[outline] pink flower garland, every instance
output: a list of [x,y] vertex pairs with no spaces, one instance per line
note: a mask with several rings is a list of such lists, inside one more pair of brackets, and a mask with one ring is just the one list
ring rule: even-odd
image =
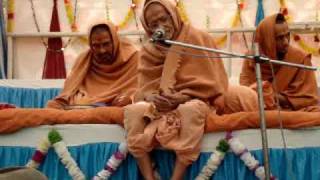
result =
[[37,148],[33,155],[31,160],[25,165],[28,167],[29,167],[37,169],[42,162],[43,162],[46,157],[48,150],[51,146],[51,144],[48,139],[47,137],[41,141],[37,147]]
[[98,173],[93,179],[94,180],[104,180],[109,178],[116,170],[121,163],[126,157],[128,152],[127,145],[126,143],[121,143],[119,146],[118,151],[115,152],[110,158],[107,162],[104,168],[99,172]]
[[[255,172],[256,177],[261,180],[264,180],[265,178],[265,171],[264,166],[261,166],[257,160],[255,158],[248,150],[239,140],[239,139],[233,136],[232,133],[233,132],[227,132],[226,136],[226,140],[228,141],[230,148],[236,155],[240,157],[240,158],[244,163],[250,170]],[[271,175],[270,180],[276,180],[276,177],[275,177]]]

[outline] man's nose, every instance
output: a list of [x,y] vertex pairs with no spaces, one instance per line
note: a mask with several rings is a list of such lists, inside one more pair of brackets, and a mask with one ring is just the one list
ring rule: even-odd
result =
[[288,44],[289,46],[289,38],[284,38],[283,44],[287,46]]
[[105,53],[107,51],[105,47],[101,46],[98,48],[98,53],[101,54]]

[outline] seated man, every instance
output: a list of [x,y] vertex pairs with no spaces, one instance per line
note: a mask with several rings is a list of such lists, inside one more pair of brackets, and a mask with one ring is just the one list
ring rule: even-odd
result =
[[[138,89],[135,95],[135,104],[129,105],[124,107],[124,125],[127,132],[128,149],[133,156],[137,159],[139,167],[145,179],[151,180],[155,178],[153,174],[151,162],[150,158],[148,154],[155,146],[159,144],[164,148],[174,150],[177,156],[175,168],[171,179],[182,179],[187,166],[197,159],[200,152],[200,146],[204,131],[205,122],[207,114],[213,111],[213,106],[224,108],[225,93],[228,88],[228,79],[222,62],[220,58],[209,58],[219,56],[214,53],[176,46],[164,45],[160,43],[153,43],[149,42],[142,46],[141,55],[138,67]],[[165,32],[165,38],[207,47],[215,48],[215,43],[210,35],[182,22],[175,6],[166,0],[151,0],[146,2],[143,9],[142,24],[149,38],[158,29],[163,29]],[[197,58],[189,54],[197,54]]]
[[90,49],[81,54],[76,61],[70,74],[64,83],[64,87],[60,95],[48,102],[47,107],[60,109],[69,108],[73,105],[91,105],[98,103],[103,105],[122,106],[132,103],[130,97],[134,92],[137,85],[137,67],[138,51],[128,40],[119,38],[114,25],[110,23],[101,22],[92,26],[89,31],[89,38]]
[[[315,73],[312,71],[274,64],[262,64],[261,69],[264,89],[265,105],[266,109],[276,109],[275,97],[273,92],[278,92],[277,98],[279,99],[279,103],[282,109],[293,111],[297,110],[304,111],[319,111],[320,109],[317,105],[319,100],[317,89],[317,85]],[[289,44],[290,40],[290,35],[288,25],[283,15],[281,14],[275,14],[264,19],[257,27],[255,40],[259,45],[261,55],[267,56],[272,59],[279,59],[288,62],[306,65],[311,65],[311,55],[303,52],[293,47]],[[255,63],[251,60],[246,60],[243,64],[242,71],[240,75],[240,85],[250,86],[256,89],[255,68]],[[274,83],[277,87],[272,87]]]

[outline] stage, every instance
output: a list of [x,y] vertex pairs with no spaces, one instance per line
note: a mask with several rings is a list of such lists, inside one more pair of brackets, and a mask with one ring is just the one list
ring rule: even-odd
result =
[[[63,139],[66,144],[71,155],[76,162],[80,169],[85,174],[86,179],[90,179],[103,168],[106,162],[115,151],[116,153],[119,143],[125,142],[125,134],[123,129],[119,125],[95,124],[90,124],[74,125],[68,124],[66,125],[45,125],[37,127],[24,129],[12,134],[4,135],[0,135],[0,168],[11,166],[24,166],[31,159],[36,147],[39,143],[48,133],[51,129],[55,129],[62,135]],[[284,130],[285,137],[288,149],[285,154],[281,137],[281,133],[279,129],[268,129],[268,134],[270,154],[271,173],[279,179],[291,180],[320,179],[319,163],[320,159],[320,143],[318,139],[320,135],[320,128],[316,127],[296,130]],[[24,81],[14,80],[10,81],[2,80],[0,90],[0,101],[14,104],[20,107],[44,107],[47,100],[52,98],[59,93],[60,89],[63,84],[63,80],[41,81]],[[228,152],[224,160],[221,164],[212,178],[216,180],[223,180],[227,179],[238,180],[245,180],[256,179],[254,173],[247,168],[239,157],[232,152]],[[202,152],[198,160],[190,166],[184,179],[193,179],[197,176],[215,148],[220,140],[225,137],[225,132],[206,134],[202,143]],[[63,166],[53,148],[50,148],[46,158],[39,169],[51,179],[70,179],[67,169]],[[261,163],[263,163],[260,130],[258,129],[234,131],[234,136],[237,137],[256,158]],[[175,153],[161,149],[157,149],[152,155],[162,179],[169,179],[172,172],[175,158]],[[110,179],[141,179],[135,160],[129,155],[113,175]]]

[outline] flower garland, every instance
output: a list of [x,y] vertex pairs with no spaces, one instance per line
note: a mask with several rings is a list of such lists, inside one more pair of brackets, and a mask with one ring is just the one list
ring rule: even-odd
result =
[[[132,2],[128,11],[124,19],[117,25],[116,25],[118,29],[123,29],[127,26],[131,19],[133,19],[135,12],[136,9],[138,5],[140,0],[132,0]],[[110,17],[109,10],[108,1],[106,1],[106,16],[107,20],[108,20],[112,19]]]
[[59,132],[53,129],[49,132],[48,136],[41,141],[37,147],[35,152],[32,157],[32,159],[25,165],[28,167],[35,168],[35,169],[39,167],[46,157],[48,150],[51,146],[53,146],[58,156],[61,160],[61,161],[65,166],[67,168],[70,175],[74,180],[84,180],[85,178],[84,174],[82,172],[79,168],[74,160],[71,156],[67,148],[65,143],[62,141],[62,137],[59,133]]
[[176,0],[176,4],[178,11],[179,14],[183,22],[188,23],[189,21],[188,15],[187,15],[185,6],[182,0]]
[[218,145],[211,155],[207,162],[207,163],[202,169],[200,173],[196,178],[196,180],[208,180],[215,172],[218,168],[220,164],[223,160],[227,151],[229,150],[229,146],[228,142],[224,139],[220,140]]
[[14,0],[8,0],[7,3],[7,12],[8,10],[7,18],[8,22],[7,20],[7,32],[13,32],[14,28],[14,18],[15,14],[14,11],[15,7],[15,3]]
[[50,142],[54,148],[61,161],[65,166],[67,168],[70,175],[74,180],[84,180],[85,178],[84,174],[81,171],[74,160],[71,156],[67,148],[65,143],[62,140],[62,138],[58,131],[54,130],[50,131],[52,132],[49,132],[48,138]]
[[292,20],[293,19],[289,16],[289,12],[287,7],[286,2],[285,0],[279,0],[280,8],[280,13],[282,13],[285,17],[288,22]]
[[[240,140],[232,135],[232,132],[227,132],[226,136],[226,140],[227,140],[231,150],[238,156],[240,157],[240,158],[244,163],[250,170],[255,172],[256,177],[261,180],[264,180],[265,178],[265,170],[263,166],[259,165],[259,163],[255,158],[248,150],[245,146],[245,145],[240,142]],[[274,180],[276,179],[275,177],[271,175],[270,180]]]
[[[74,13],[72,5],[71,2],[71,0],[64,0],[64,3],[67,16],[72,32],[77,32],[78,30],[78,28],[76,22],[76,8]],[[76,4],[75,7],[77,6]],[[77,5],[77,2],[76,3]]]
[[48,136],[41,141],[37,147],[35,152],[32,157],[32,159],[25,165],[28,167],[29,167],[37,169],[44,160],[46,157],[48,150],[51,146],[51,144],[48,139]]
[[319,56],[320,54],[320,48],[317,48],[309,46],[298,34],[292,34],[293,36],[294,41],[298,43],[298,44],[302,49],[308,53],[310,53],[314,55]]
[[[238,5],[237,12],[236,10],[235,14],[232,19],[231,24],[231,28],[234,28],[238,26],[241,21],[241,13],[245,6],[244,4],[244,0],[238,0],[237,3],[237,7]],[[216,42],[217,46],[222,47],[225,43],[227,39],[227,34],[224,34],[223,36],[216,40]]]
[[[320,48],[313,47],[307,44],[298,34],[292,33],[293,38],[296,43],[306,52],[312,54],[316,56],[319,56],[320,54]],[[289,15],[289,13],[288,9],[286,5],[286,1],[284,0],[279,0],[280,6],[280,13],[281,13],[285,16],[287,21],[290,22],[292,21],[292,19]],[[314,41],[316,42],[320,42],[319,37],[317,32],[315,36],[314,37]],[[317,22],[318,20],[319,16],[317,11],[316,18]]]
[[[231,23],[231,27],[233,28],[237,26],[241,20],[241,13],[245,6],[245,0],[237,0],[237,5],[238,7],[236,12],[232,19]],[[190,22],[189,21],[188,15],[187,15],[185,6],[182,0],[175,0],[177,5],[178,11],[179,14],[182,20],[186,23]],[[227,38],[227,34],[224,35],[216,41],[216,44],[221,47],[224,43],[225,44]],[[210,26],[211,20],[210,22],[210,18],[207,14],[206,19],[206,27],[209,28]]]
[[109,178],[112,174],[118,167],[121,163],[126,157],[128,152],[127,144],[125,143],[121,143],[119,146],[118,150],[113,154],[107,162],[104,168],[99,172],[98,173],[93,179],[94,180],[104,180],[109,179]]
[[[254,171],[255,175],[258,179],[265,179],[265,170],[254,157],[240,140],[232,135],[232,132],[227,132],[225,138],[219,141],[219,143],[209,158],[206,165],[202,169],[198,176],[197,175],[196,180],[208,180],[216,171],[223,160],[229,149],[236,154],[244,163],[251,171]],[[67,169],[72,179],[79,180],[84,180],[85,176],[79,168],[74,160],[71,156],[59,132],[53,129],[49,132],[48,136],[41,141],[37,147],[32,159],[25,165],[32,168],[38,168],[39,166],[44,160],[50,147],[53,146],[57,154]],[[127,144],[124,142],[119,145],[118,149],[108,160],[105,165],[104,169],[97,173],[93,180],[105,180],[110,178],[111,176],[117,169],[122,162],[122,161],[126,159],[128,152]],[[271,175],[270,180],[275,180],[276,178]]]

